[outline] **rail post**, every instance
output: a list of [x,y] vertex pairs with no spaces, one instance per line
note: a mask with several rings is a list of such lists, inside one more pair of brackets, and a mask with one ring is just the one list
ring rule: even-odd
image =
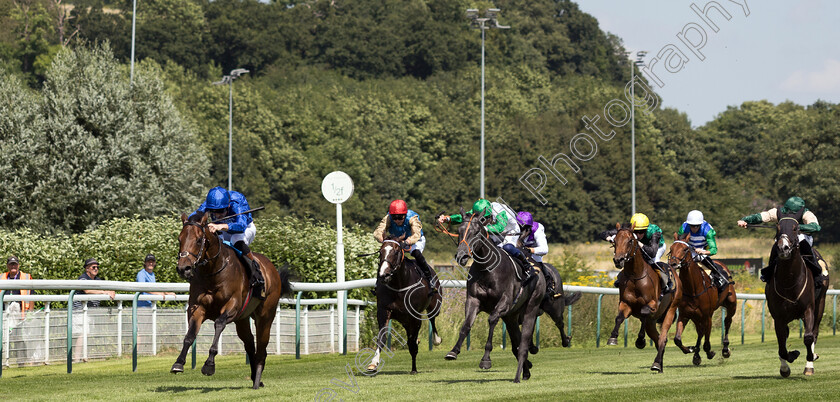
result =
[[600,348],[600,341],[601,319],[601,309],[603,294],[599,294],[597,301],[597,310],[596,333],[596,348]]
[[744,343],[744,339],[745,327],[744,329],[745,323],[745,307],[746,303],[746,299],[742,301],[741,316],[741,342],[742,346]]
[[73,344],[72,339],[73,303],[73,299],[77,290],[71,290],[68,297],[67,316],[68,314],[67,323],[67,372],[68,374],[72,373],[72,368]]
[[4,304],[3,300],[6,292],[6,290],[0,290],[0,378],[2,378],[3,356],[3,350],[5,330],[3,318],[4,312]]
[[[295,358],[300,360],[300,323],[301,307],[301,303],[302,291],[299,291],[296,298],[295,311]],[[278,332],[278,339],[280,335]]]
[[137,306],[139,298],[141,292],[136,292],[133,299],[132,312],[132,371],[135,372],[137,371],[137,354],[138,350],[137,339],[137,333],[138,329],[137,320]]

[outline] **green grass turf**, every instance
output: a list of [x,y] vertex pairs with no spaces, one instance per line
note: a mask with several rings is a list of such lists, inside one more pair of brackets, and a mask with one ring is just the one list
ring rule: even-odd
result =
[[[478,366],[483,350],[463,351],[456,362],[442,359],[448,349],[440,347],[431,352],[421,349],[418,359],[419,374],[410,375],[410,358],[407,350],[396,350],[393,359],[383,355],[384,367],[376,377],[367,377],[355,371],[353,379],[344,371],[347,364],[354,366],[354,355],[310,355],[296,361],[293,356],[269,356],[262,390],[249,389],[249,372],[242,355],[220,356],[216,360],[217,373],[211,377],[202,376],[199,369],[206,355],[199,354],[198,369],[173,376],[168,371],[176,356],[140,357],[137,373],[131,372],[131,358],[119,358],[74,365],[72,374],[67,374],[64,365],[4,369],[0,381],[0,400],[163,400],[314,400],[319,391],[331,388],[335,393],[322,393],[325,401],[331,396],[345,400],[660,400],[668,399],[721,400],[836,399],[840,386],[840,337],[827,333],[820,340],[817,351],[822,357],[815,363],[816,373],[813,377],[803,377],[804,353],[793,365],[791,378],[784,379],[779,376],[775,337],[769,334],[767,343],[734,344],[732,358],[721,359],[719,337],[713,341],[716,357],[697,366],[691,364],[691,355],[684,355],[670,342],[666,350],[664,374],[654,374],[649,369],[656,352],[649,345],[644,351],[630,347],[545,349],[532,358],[534,365],[531,380],[514,385],[515,362],[509,350],[494,349],[492,370],[480,370]],[[788,342],[798,350],[805,351],[800,339],[796,337]],[[442,346],[451,347],[452,339]]]

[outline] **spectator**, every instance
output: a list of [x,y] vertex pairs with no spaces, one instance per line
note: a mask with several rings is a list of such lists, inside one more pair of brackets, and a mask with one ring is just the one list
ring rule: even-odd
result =
[[[102,278],[98,276],[99,272],[99,264],[97,260],[93,258],[87,259],[84,264],[84,268],[85,272],[76,279],[80,280],[102,280]],[[115,296],[115,292],[110,290],[79,290],[76,294],[104,294],[109,295],[110,299],[113,300]],[[87,301],[87,307],[99,307],[100,301],[97,300],[93,301]],[[74,301],[73,309],[82,309],[82,301]]]
[[[0,280],[28,280],[32,279],[30,274],[21,272],[19,268],[19,259],[15,256],[10,256],[7,260],[7,272],[0,274]],[[6,293],[9,295],[27,295],[31,294],[31,291],[27,289],[21,290],[10,290]],[[22,302],[23,308],[21,312],[24,315],[26,310],[30,310],[34,307],[32,302]]]
[[[136,281],[142,283],[155,283],[156,281],[154,271],[155,266],[156,268],[156,260],[154,254],[149,254],[145,257],[144,264],[144,269],[141,269],[137,274]],[[145,292],[142,294],[148,294],[165,296],[174,296],[175,294],[171,292]],[[151,307],[153,302],[140,300],[138,303],[138,307]]]
[[[10,342],[9,347],[11,351],[15,351],[15,358],[19,366],[25,364],[28,354],[27,339],[24,332],[25,316],[27,310],[31,310],[34,302],[28,301],[22,302],[10,302],[4,309],[6,326],[10,331],[8,334]],[[19,268],[19,259],[15,256],[10,256],[7,260],[7,272],[0,274],[0,280],[27,280],[31,279],[31,275],[21,272]],[[16,290],[8,290],[8,295],[28,295],[32,292],[27,289]]]
[[[84,314],[78,313],[74,313],[73,322],[73,334],[78,337],[74,344],[74,361],[81,361],[79,360],[88,361],[86,350],[84,350],[85,341],[90,331],[90,317]],[[84,268],[85,272],[79,276],[78,280],[103,280],[98,276],[99,270],[99,264],[96,259],[90,258],[84,262]],[[115,297],[115,292],[108,290],[78,290],[78,294],[107,294],[112,301]],[[81,301],[74,301],[73,306],[73,310],[81,310],[83,307]],[[87,301],[87,307],[99,307],[100,301]]]

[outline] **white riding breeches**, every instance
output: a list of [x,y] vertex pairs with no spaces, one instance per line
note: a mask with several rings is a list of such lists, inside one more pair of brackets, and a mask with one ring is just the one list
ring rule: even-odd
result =
[[227,241],[234,245],[240,241],[244,241],[249,247],[255,238],[256,230],[255,226],[252,221],[246,228],[244,232],[240,233],[236,233],[222,232],[222,239]]

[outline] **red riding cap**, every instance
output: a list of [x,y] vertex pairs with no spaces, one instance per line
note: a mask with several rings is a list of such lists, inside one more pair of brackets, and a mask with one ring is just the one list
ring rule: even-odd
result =
[[389,214],[394,215],[407,214],[407,206],[405,200],[395,200],[390,203],[389,209]]

